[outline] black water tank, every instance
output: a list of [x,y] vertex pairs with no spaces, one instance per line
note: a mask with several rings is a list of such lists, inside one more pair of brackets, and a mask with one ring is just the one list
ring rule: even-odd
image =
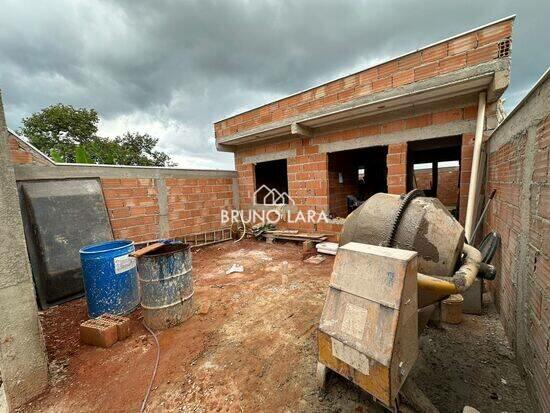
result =
[[42,309],[50,306],[83,295],[83,289],[79,251],[83,246],[102,241],[112,240],[113,236],[99,181],[95,179],[69,179],[65,180],[48,180],[19,182],[21,207],[28,251],[39,302]]

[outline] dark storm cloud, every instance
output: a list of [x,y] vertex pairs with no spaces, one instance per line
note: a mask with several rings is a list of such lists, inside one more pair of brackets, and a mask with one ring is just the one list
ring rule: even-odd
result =
[[509,109],[517,102],[550,62],[550,52],[545,44],[549,31],[545,24],[550,12],[549,2],[475,1],[450,2],[434,1],[254,1],[73,1],[40,2],[3,1],[0,37],[0,79],[9,125],[17,129],[22,117],[56,102],[96,108],[102,117],[102,132],[113,134],[129,129],[145,131],[161,137],[161,147],[175,156],[182,166],[232,167],[231,156],[214,152],[212,123],[224,117],[328,80],[514,13],[518,14],[514,30],[512,84],[507,93]]

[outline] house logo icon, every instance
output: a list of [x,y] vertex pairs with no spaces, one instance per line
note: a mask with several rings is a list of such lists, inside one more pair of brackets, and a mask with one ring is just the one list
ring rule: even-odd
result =
[[270,188],[264,184],[257,189],[253,194],[253,204],[255,205],[260,204],[270,206],[282,206],[295,205],[294,201],[287,192],[281,192],[274,188]]

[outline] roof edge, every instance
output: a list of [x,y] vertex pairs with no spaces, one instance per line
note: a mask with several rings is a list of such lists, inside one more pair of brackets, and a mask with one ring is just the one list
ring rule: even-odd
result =
[[511,118],[524,105],[535,92],[544,82],[550,78],[550,65],[546,70],[539,78],[531,88],[515,107],[511,110],[497,127],[492,131],[491,136],[494,136],[495,132]]
[[33,145],[33,144],[26,140],[26,138],[16,133],[16,132],[9,128],[7,128],[9,134],[13,135],[14,137],[25,145],[26,145],[45,159],[53,165],[56,165],[56,162],[49,156]]
[[216,124],[232,118],[261,108],[283,100],[312,90],[316,88],[360,73],[384,64],[407,56],[412,54],[449,41],[483,29],[509,20],[513,20],[516,18],[516,14],[512,14],[512,15],[496,20],[474,28],[446,38],[410,51],[373,65],[364,68],[358,71],[347,74],[315,86],[310,87],[269,102],[218,120],[213,123]]
[[54,166],[81,167],[96,167],[128,169],[149,169],[153,170],[155,169],[173,171],[207,172],[233,173],[236,170],[224,169],[219,169],[189,168],[162,166],[153,166],[131,165],[100,164],[90,163],[88,164],[76,163],[56,162],[43,152],[29,142],[25,140],[25,138],[9,128],[7,128],[9,134],[13,135],[18,140],[32,149],[42,156]]

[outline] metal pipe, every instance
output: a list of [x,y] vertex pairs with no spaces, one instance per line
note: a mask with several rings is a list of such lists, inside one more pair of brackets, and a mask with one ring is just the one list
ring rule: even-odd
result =
[[454,273],[452,277],[435,277],[419,273],[417,275],[417,284],[419,289],[446,294],[455,294],[464,292],[472,285],[478,273],[480,264],[482,260],[482,254],[475,248],[466,244],[463,247],[463,252],[465,255],[464,261],[460,268]]
[[471,238],[474,222],[474,215],[476,207],[477,197],[477,189],[479,178],[479,167],[483,137],[486,101],[486,92],[480,92],[479,96],[477,117],[472,164],[472,168],[470,177],[468,197],[465,225],[465,235],[468,242],[471,242]]
[[470,242],[473,244],[475,243],[475,237],[478,230],[483,222],[483,220],[485,216],[489,206],[496,193],[496,189],[493,189],[486,204],[476,225],[472,234]]

